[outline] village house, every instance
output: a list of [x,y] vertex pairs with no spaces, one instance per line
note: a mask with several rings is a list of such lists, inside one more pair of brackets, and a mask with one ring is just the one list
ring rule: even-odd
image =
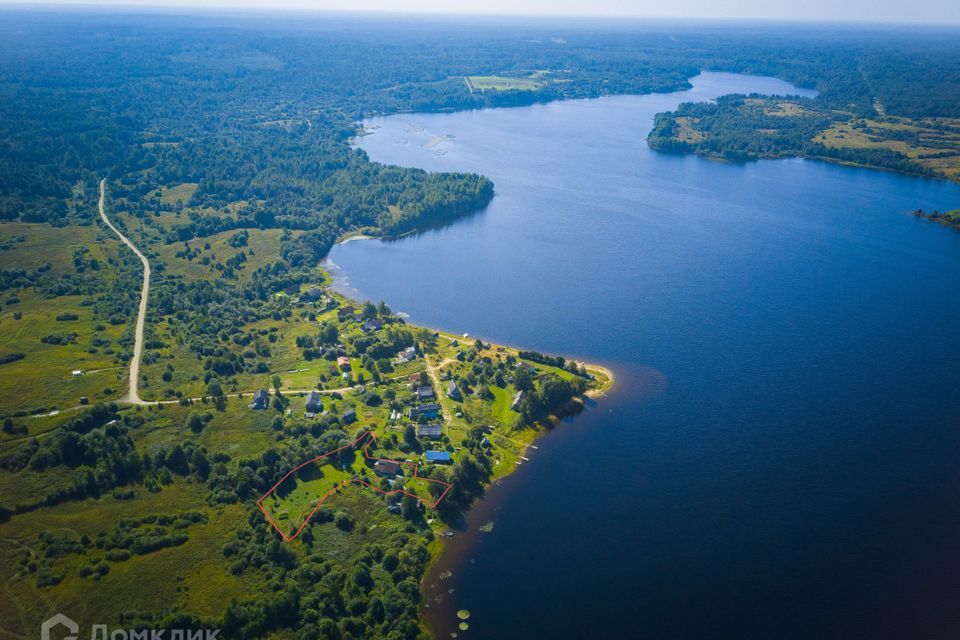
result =
[[361,330],[368,333],[374,331],[381,329],[383,326],[383,322],[378,318],[370,318],[364,322],[361,326]]
[[350,424],[357,421],[357,415],[355,410],[351,409],[343,413],[341,417],[341,421],[345,424]]
[[321,299],[322,293],[320,289],[316,287],[311,287],[309,290],[302,294],[301,299],[305,301],[311,302],[315,302]]
[[432,386],[421,386],[416,390],[417,399],[422,401],[434,399],[435,395]]
[[451,380],[447,385],[447,396],[452,399],[456,401],[462,401],[462,395],[460,391],[455,382]]
[[346,305],[337,310],[337,314],[338,320],[342,321],[347,319],[351,319],[355,316],[356,309],[353,305]]
[[531,373],[535,373],[535,368],[530,364],[523,361],[517,362],[516,368],[521,369],[527,370]]
[[519,411],[519,406],[521,402],[525,396],[525,392],[520,389],[515,395],[511,404],[511,409],[515,411]]
[[450,463],[452,459],[450,452],[444,451],[426,451],[424,455],[427,463]]
[[415,347],[411,346],[406,348],[402,351],[398,352],[397,357],[398,362],[402,364],[409,362],[416,358],[416,351]]
[[442,434],[442,424],[420,424],[416,426],[416,433],[418,438],[439,438]]
[[249,409],[260,410],[266,409],[269,403],[269,395],[267,389],[260,389],[253,394],[253,402],[249,405]]
[[312,417],[323,411],[323,404],[321,398],[321,394],[317,391],[310,391],[306,397],[306,401],[305,406],[307,417]]
[[383,460],[378,460],[374,465],[373,470],[379,475],[387,477],[391,477],[395,476],[399,473],[400,467],[399,463],[395,461]]
[[351,367],[349,358],[346,356],[341,356],[337,358],[337,365],[340,370],[344,371],[348,371]]
[[409,412],[410,419],[416,421],[423,417],[427,419],[434,419],[439,416],[440,406],[436,403],[429,403],[427,404],[422,404],[414,408],[411,408]]

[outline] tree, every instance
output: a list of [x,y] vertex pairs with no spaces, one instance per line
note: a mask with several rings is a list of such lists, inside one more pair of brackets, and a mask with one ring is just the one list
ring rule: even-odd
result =
[[195,448],[191,457],[190,466],[195,474],[202,479],[206,480],[210,471],[210,464],[203,452],[200,448]]
[[186,455],[182,447],[179,444],[175,445],[166,458],[166,466],[172,471],[181,475],[187,475],[189,471]]
[[418,518],[420,513],[419,510],[420,502],[416,499],[409,495],[405,494],[403,497],[401,504],[401,513],[403,518],[407,520],[414,520]]
[[533,390],[534,384],[532,373],[526,367],[519,367],[515,369],[514,378],[514,384],[518,390],[529,392]]
[[354,521],[348,514],[342,511],[337,511],[334,516],[334,523],[336,527],[343,531],[351,531],[354,527]]
[[223,389],[218,380],[214,378],[208,383],[207,388],[207,394],[212,397],[216,398],[224,395]]
[[220,411],[224,411],[226,407],[226,400],[223,389],[218,380],[215,378],[208,383],[207,390],[208,395],[212,397],[216,408]]
[[388,305],[383,301],[381,300],[377,308],[377,312],[380,317],[384,318],[392,315],[392,311]]
[[190,412],[188,419],[188,425],[192,432],[198,433],[204,429],[205,423],[201,415],[195,412]]

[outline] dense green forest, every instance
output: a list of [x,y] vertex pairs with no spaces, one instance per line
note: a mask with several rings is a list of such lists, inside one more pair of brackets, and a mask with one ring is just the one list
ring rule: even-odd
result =
[[[870,116],[878,103],[890,116],[960,118],[960,56],[955,32],[947,29],[864,28],[752,25],[734,29],[703,25],[542,22],[487,25],[482,21],[445,23],[440,30],[432,20],[405,18],[390,22],[328,16],[297,19],[153,15],[146,21],[138,15],[90,12],[32,13],[5,9],[0,46],[0,218],[65,224],[92,219],[92,190],[78,193],[76,186],[107,175],[137,193],[182,181],[200,184],[194,202],[215,209],[240,200],[251,204],[240,219],[227,222],[208,217],[186,221],[170,240],[213,233],[227,225],[321,229],[330,236],[360,225],[407,229],[419,218],[440,219],[478,208],[493,194],[490,183],[472,176],[428,176],[412,170],[384,170],[347,146],[359,118],[375,113],[508,106],[555,99],[672,90],[689,86],[686,79],[702,68],[774,75],[821,92],[815,101],[821,114],[840,109],[857,117]],[[544,69],[546,80],[533,90],[473,91],[463,79],[476,74],[520,75]],[[727,139],[753,134],[758,122],[719,117],[712,129],[724,129]],[[716,141],[717,147],[753,155],[749,145]],[[400,207],[399,219],[386,219],[387,207]],[[777,148],[798,145],[778,140]]]

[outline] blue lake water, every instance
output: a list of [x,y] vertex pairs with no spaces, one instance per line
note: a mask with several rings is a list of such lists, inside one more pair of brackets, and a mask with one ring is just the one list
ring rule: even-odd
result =
[[[731,92],[796,93],[776,79],[710,73],[694,78],[692,91],[456,113],[399,115],[368,121],[374,132],[357,143],[376,161],[431,169],[480,172],[495,180],[497,196],[484,211],[450,225],[394,241],[349,242],[330,253],[358,295],[388,302],[415,322],[605,364],[617,373],[612,395],[540,441],[525,464],[470,513],[468,532],[454,538],[441,567],[454,573],[447,581],[430,576],[431,623],[444,638],[455,627],[454,610],[470,609],[471,638],[816,638],[959,637],[960,625],[960,232],[911,217],[910,210],[960,207],[960,187],[952,184],[802,160],[733,164],[651,152],[644,141],[657,111]],[[496,525],[490,533],[476,532],[488,520]]]

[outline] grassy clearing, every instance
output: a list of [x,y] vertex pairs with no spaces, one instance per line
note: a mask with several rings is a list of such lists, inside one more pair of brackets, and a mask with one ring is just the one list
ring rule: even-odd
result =
[[[278,526],[294,532],[307,518],[320,502],[332,491],[339,492],[361,489],[350,481],[356,475],[373,475],[367,470],[362,453],[353,452],[349,454],[325,458],[305,466],[286,479],[262,504]],[[323,504],[332,508],[336,508],[337,496],[330,496]]]
[[678,127],[676,136],[682,142],[694,144],[699,142],[705,139],[706,135],[695,127],[700,119],[688,117],[678,117],[676,120]]
[[173,205],[179,203],[187,205],[199,186],[197,183],[183,183],[176,185],[167,187],[163,187],[153,192],[153,195],[159,199],[161,203]]
[[[76,250],[86,248],[91,252],[87,258],[93,258],[105,266],[108,258],[119,248],[119,241],[102,232],[101,226],[68,227],[58,228],[45,224],[14,222],[0,223],[0,268],[33,270],[50,263],[52,274],[74,273],[73,255]],[[110,277],[105,269],[103,278]]]
[[[95,402],[119,397],[125,389],[125,368],[117,362],[110,346],[96,348],[96,353],[90,353],[92,339],[107,341],[115,348],[126,326],[94,321],[91,308],[82,304],[85,298],[80,296],[64,296],[48,299],[30,291],[19,294],[21,302],[15,305],[6,305],[0,316],[0,355],[22,353],[24,359],[0,365],[0,394],[4,399],[4,412],[31,411],[41,408],[47,410],[77,406],[82,395]],[[68,344],[47,344],[40,340],[54,334],[74,336]],[[65,314],[72,314],[77,320],[57,321]],[[22,319],[14,319],[14,313],[22,313]],[[73,375],[72,371],[82,371],[82,375]]]
[[[255,594],[259,586],[255,580],[237,578],[226,571],[220,548],[223,543],[222,532],[235,526],[245,513],[241,505],[208,508],[201,487],[180,481],[155,494],[140,490],[134,499],[120,501],[111,497],[63,504],[14,518],[3,526],[3,537],[0,541],[0,563],[4,568],[5,589],[0,592],[0,636],[5,633],[31,635],[35,629],[34,621],[41,620],[59,610],[67,610],[74,619],[86,625],[117,620],[119,612],[155,609],[158,603],[203,615],[222,610],[229,598]],[[111,531],[119,519],[161,513],[177,513],[195,509],[206,514],[209,521],[191,526],[186,544],[141,555],[134,555],[122,562],[110,562],[110,572],[97,582],[78,574],[80,567],[103,558],[104,552],[93,548],[82,554],[71,554],[57,559],[54,568],[65,576],[60,584],[41,590],[35,589],[32,575],[18,575],[17,562],[24,548],[35,545],[37,535],[43,531],[69,532],[94,538],[99,531]]]
[[262,230],[252,229],[247,231],[248,236],[244,245],[237,247],[230,245],[231,241],[239,232],[227,231],[187,243],[164,244],[154,247],[156,260],[164,266],[164,275],[179,277],[188,280],[219,278],[223,273],[225,261],[242,252],[246,256],[241,268],[235,270],[237,282],[246,282],[251,272],[275,260],[280,248],[280,238],[282,231],[278,229]]
[[[29,286],[21,289],[9,289],[0,295],[0,356],[13,358],[22,353],[22,359],[0,364],[0,395],[3,399],[3,413],[7,415],[76,406],[84,395],[94,402],[118,397],[124,387],[124,371],[117,357],[126,326],[94,318],[93,295],[53,295]],[[58,228],[43,224],[6,223],[0,226],[0,268],[42,272],[44,280],[68,277],[96,288],[108,286],[116,277],[112,263],[121,250],[118,242],[101,234],[98,226]],[[72,371],[81,371],[83,375],[73,376]]]
[[495,75],[481,76],[468,76],[468,81],[474,90],[485,91],[485,90],[500,91],[514,90],[527,91],[535,91],[541,88],[547,84],[542,75],[538,75],[529,77],[511,77]]
[[923,166],[937,171],[954,180],[960,179],[960,134],[945,128],[948,124],[939,119],[908,120],[901,118],[885,118],[838,122],[816,136],[813,140],[833,148],[872,149],[883,149],[900,153]]

